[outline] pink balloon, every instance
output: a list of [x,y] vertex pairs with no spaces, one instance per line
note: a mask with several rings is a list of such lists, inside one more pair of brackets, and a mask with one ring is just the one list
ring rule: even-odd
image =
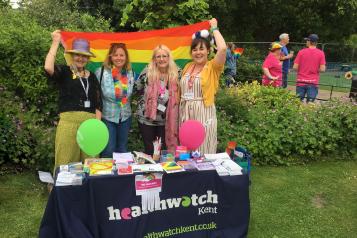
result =
[[187,120],[180,126],[179,131],[179,136],[180,144],[187,147],[190,150],[196,150],[203,142],[205,138],[205,129],[201,122],[194,120]]

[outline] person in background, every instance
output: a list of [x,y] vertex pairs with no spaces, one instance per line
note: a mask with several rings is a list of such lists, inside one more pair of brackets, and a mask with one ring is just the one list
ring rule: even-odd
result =
[[235,83],[235,78],[237,70],[237,66],[236,61],[237,63],[237,57],[234,53],[235,46],[234,43],[228,42],[230,43],[227,43],[226,57],[226,61],[224,73],[226,86],[228,87],[232,84]]
[[114,152],[118,152],[120,153],[127,152],[127,145],[132,116],[131,107],[131,96],[133,91],[134,79],[134,74],[132,70],[127,49],[125,43],[112,43],[109,50],[102,67],[96,71],[96,75],[99,81],[101,87],[102,93],[103,108],[102,115],[102,120],[106,125],[109,131],[109,140],[107,145],[101,154],[101,157],[108,158],[112,158]]
[[143,139],[145,151],[146,154],[153,155],[154,150],[153,143],[157,138],[161,138],[162,145],[161,149],[167,149],[173,153],[175,150],[178,143],[178,111],[179,99],[178,76],[179,75],[178,68],[168,47],[164,45],[158,45],[153,51],[151,61],[147,67],[141,73],[135,85],[138,92],[141,96],[138,102],[137,114],[138,118],[139,129]]
[[55,170],[58,166],[74,162],[79,162],[87,157],[80,149],[76,141],[76,137],[77,131],[81,123],[88,119],[95,118],[100,120],[102,107],[101,100],[101,96],[99,84],[95,75],[89,71],[84,69],[90,57],[96,57],[89,50],[89,42],[84,39],[74,39],[72,45],[72,49],[64,52],[70,54],[70,65],[56,65],[55,60],[61,37],[60,30],[56,30],[51,34],[52,38],[52,44],[46,57],[44,68],[48,78],[56,83],[59,91],[59,121],[56,132],[55,145]]
[[286,33],[282,33],[279,37],[280,42],[279,42],[282,46],[280,60],[283,61],[282,68],[282,88],[287,88],[287,83],[288,75],[290,67],[290,59],[294,56],[294,52],[292,51],[289,52],[287,48],[287,44],[289,44],[289,35]]
[[262,84],[266,86],[281,87],[282,83],[282,63],[280,60],[280,55],[282,46],[277,42],[273,42],[271,45],[270,52],[266,58],[265,59],[263,63],[262,70],[263,68],[263,75]]
[[318,85],[320,77],[319,73],[326,71],[326,64],[325,55],[323,51],[317,48],[318,34],[311,34],[305,39],[307,48],[300,50],[297,55],[294,62],[293,68],[297,71],[297,75],[296,92],[301,101],[303,101],[306,95],[306,103],[314,102],[318,94]]
[[212,33],[217,45],[217,51],[213,59],[209,61],[208,57],[211,49],[209,32],[205,30],[195,33],[191,45],[191,55],[193,62],[187,64],[184,68],[180,82],[181,95],[180,110],[180,124],[184,123],[187,120],[195,120],[199,121],[205,126],[206,132],[205,138],[203,144],[197,149],[201,154],[210,153],[216,153],[217,143],[217,120],[215,102],[215,95],[218,89],[220,76],[223,71],[226,58],[226,51],[227,47],[224,39],[217,27],[217,20],[214,18],[209,21]]

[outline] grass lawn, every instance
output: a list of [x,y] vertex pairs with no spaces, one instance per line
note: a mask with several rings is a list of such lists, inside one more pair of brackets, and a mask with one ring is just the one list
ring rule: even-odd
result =
[[[350,92],[351,84],[352,84],[352,80],[346,80],[344,76],[345,72],[323,72],[325,73],[320,73],[320,79],[319,83],[322,84],[318,87],[323,90],[329,90],[330,92],[332,86],[334,86],[333,91],[344,92]],[[296,83],[296,72],[294,71],[288,74],[288,84],[291,85],[295,85]],[[331,86],[327,86],[327,85],[331,85]]]
[[[349,237],[357,237],[357,161],[320,162],[302,166],[280,167],[255,167],[252,173],[251,198],[251,217],[249,233],[249,238],[262,237],[270,237],[274,238],[287,237]],[[0,218],[2,222],[0,230],[0,237],[8,238],[13,237],[37,237],[40,223],[47,200],[47,187],[39,182],[34,172],[26,172],[18,175],[6,175],[0,177]]]
[[304,166],[280,167],[261,167],[254,170],[252,174],[251,199],[251,219],[250,224],[249,237],[271,237],[275,238],[286,237],[292,238],[313,237],[330,238],[334,237],[345,238],[357,237],[357,162],[350,161],[346,162],[323,162],[315,163]]

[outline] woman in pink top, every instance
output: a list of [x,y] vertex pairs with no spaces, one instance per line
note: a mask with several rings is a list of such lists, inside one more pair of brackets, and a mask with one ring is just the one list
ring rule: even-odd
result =
[[282,85],[282,63],[280,60],[281,49],[282,47],[279,43],[275,42],[273,42],[271,47],[270,52],[263,62],[263,77],[262,84],[268,86],[270,85],[274,87],[281,87]]

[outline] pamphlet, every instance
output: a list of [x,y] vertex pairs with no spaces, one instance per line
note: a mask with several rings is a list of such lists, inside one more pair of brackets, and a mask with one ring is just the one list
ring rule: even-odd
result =
[[179,166],[183,167],[185,171],[197,171],[196,162],[195,162],[191,160],[181,160],[176,162]]
[[219,159],[227,159],[231,160],[230,156],[225,152],[221,153],[211,154],[204,154],[205,160],[208,161],[213,161]]
[[89,174],[90,176],[103,175],[109,175],[113,174],[112,168],[113,170],[113,165],[112,160],[106,160],[108,159],[97,162],[94,162],[89,164]]
[[113,160],[115,164],[125,162],[129,164],[134,162],[134,157],[132,153],[131,152],[123,153],[115,153],[114,151],[113,156]]
[[201,171],[206,170],[215,170],[215,166],[210,162],[200,162],[202,163],[197,163],[196,165],[197,169]]
[[169,162],[162,162],[161,165],[163,169],[164,169],[166,173],[171,173],[180,172],[184,171],[183,167],[182,167],[175,162],[173,161]]
[[134,174],[135,173],[152,172],[163,172],[163,169],[161,165],[159,164],[133,164],[132,166]]
[[118,175],[124,175],[133,174],[133,169],[131,164],[123,163],[118,163],[117,165],[117,169]]
[[152,158],[151,156],[146,154],[142,152],[133,151],[134,155],[135,153],[135,159],[134,157],[135,163],[139,164],[143,164],[147,162],[151,163],[152,164],[156,164],[156,163]]

